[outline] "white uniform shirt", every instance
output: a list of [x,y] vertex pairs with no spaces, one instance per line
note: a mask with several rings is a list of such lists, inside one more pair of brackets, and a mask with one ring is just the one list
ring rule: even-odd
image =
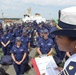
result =
[[75,65],[76,61],[76,53],[72,55],[65,63],[63,70],[59,75],[76,75],[76,63]]
[[74,54],[65,62],[64,69],[68,66],[71,61],[76,62],[76,53]]

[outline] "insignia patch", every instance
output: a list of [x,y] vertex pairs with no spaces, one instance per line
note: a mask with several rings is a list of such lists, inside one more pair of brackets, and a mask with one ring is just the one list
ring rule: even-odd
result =
[[47,45],[52,45],[50,43]]
[[75,68],[73,66],[69,66],[69,70],[73,70]]

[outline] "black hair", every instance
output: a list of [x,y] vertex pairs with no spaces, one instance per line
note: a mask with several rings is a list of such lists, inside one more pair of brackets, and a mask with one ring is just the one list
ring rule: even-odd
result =
[[76,41],[76,37],[69,37],[67,38],[71,41]]
[[0,67],[0,75],[10,75],[6,73],[4,69]]

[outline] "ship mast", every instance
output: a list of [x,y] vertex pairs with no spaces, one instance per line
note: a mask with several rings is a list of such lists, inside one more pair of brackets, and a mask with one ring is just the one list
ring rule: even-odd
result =
[[27,13],[30,17],[31,12],[31,8],[29,8],[27,9],[28,13]]

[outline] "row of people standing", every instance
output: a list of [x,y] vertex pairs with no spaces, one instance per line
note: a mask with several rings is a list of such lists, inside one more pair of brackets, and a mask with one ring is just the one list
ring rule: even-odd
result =
[[[44,23],[37,24],[36,22],[34,23],[29,23],[26,25],[22,24],[24,25],[19,24],[15,25],[11,25],[8,29],[8,26],[6,29],[0,30],[2,31],[1,33],[2,35],[0,40],[1,40],[2,49],[5,56],[6,55],[10,55],[10,53],[14,62],[14,64],[13,64],[16,71],[16,74],[19,75],[23,74],[24,72],[24,67],[22,66],[25,66],[25,63],[28,63],[28,57],[29,59],[28,55],[30,50],[30,44],[34,44],[30,42],[34,39],[32,39],[33,35],[32,37],[33,34],[36,36],[36,44],[38,48],[37,49],[38,54],[40,55],[44,54],[51,55],[53,51],[53,50],[55,47],[55,36],[50,33],[56,29],[56,28],[55,26],[47,25]],[[62,52],[58,52],[58,53],[61,57],[64,56],[59,54]],[[35,31],[36,33],[35,35],[34,33]]]
[[[56,27],[55,25],[50,25],[50,23],[46,24],[42,22],[42,23],[37,24],[35,20],[33,23],[30,22],[25,25],[26,24],[15,24],[11,25],[10,23],[10,27],[6,26],[6,29],[3,30],[0,23],[0,34],[2,34],[2,37],[0,37],[2,39],[0,39],[2,47],[2,49],[4,53],[4,55],[9,55],[10,53],[10,51],[12,47],[15,43],[16,36],[17,37],[21,37],[23,42],[23,44],[25,44],[28,48],[28,52],[30,49],[30,45],[33,45],[35,40],[35,44],[36,46],[38,41],[43,35],[43,30],[46,31],[47,29],[48,38],[49,38],[53,41],[54,47],[56,51],[58,56],[62,59],[64,58],[65,54],[65,53],[58,50],[57,45],[55,40],[55,36],[50,33],[58,29]],[[35,35],[35,39],[34,37]]]
[[[16,37],[21,37],[22,40],[23,41],[23,45],[25,43],[25,45],[27,45],[27,47],[29,46],[27,44],[28,44],[30,39],[29,38],[28,32],[26,30],[23,30],[21,31],[21,28],[19,29],[18,26],[14,30],[13,27],[9,27],[9,30],[5,29],[2,30],[2,32],[0,31],[0,35],[2,36],[0,37],[0,45],[1,45],[4,55],[9,55],[10,54],[10,51],[12,47],[15,44]],[[26,37],[24,38],[24,37]],[[25,39],[25,38],[27,38]],[[29,45],[30,46],[30,45]]]
[[[37,35],[37,34],[34,34],[35,32],[34,31],[38,32],[38,35],[39,35],[41,29],[43,29],[43,28],[49,28],[48,25],[45,26],[45,23],[42,22],[42,23],[38,24],[36,22],[33,22],[33,23],[28,23],[25,25],[25,24],[14,24],[12,25],[11,23],[9,27],[6,25],[6,28],[5,29],[2,28],[2,25],[0,24],[0,44],[2,44],[0,45],[1,46],[4,53],[4,55],[7,55],[10,54],[10,51],[12,47],[15,44],[15,39],[16,39],[16,37],[22,37],[22,39],[24,34],[23,33],[25,33],[27,37],[26,38],[28,38],[30,40],[30,44],[29,45],[31,44],[31,45],[33,45],[34,39],[37,37],[36,35]],[[35,38],[33,36],[36,36]],[[25,32],[23,32],[25,30]],[[5,51],[5,49],[7,50]],[[35,43],[36,44],[36,42]],[[35,41],[36,41],[36,40]],[[1,45],[2,45],[2,46]],[[7,51],[8,50],[8,51]]]

